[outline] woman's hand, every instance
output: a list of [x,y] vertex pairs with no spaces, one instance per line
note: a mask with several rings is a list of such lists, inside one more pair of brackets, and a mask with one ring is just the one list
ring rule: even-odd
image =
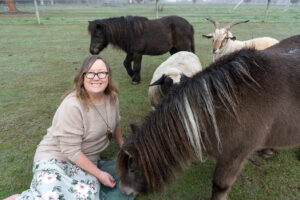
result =
[[92,163],[81,151],[76,161],[76,164],[81,168],[85,170],[97,178],[100,182],[106,186],[111,187],[111,188],[115,187],[116,183],[113,177],[108,173],[97,168],[97,166]]
[[98,179],[102,184],[111,188],[114,188],[116,184],[116,182],[112,176],[108,173],[104,171],[100,171],[99,176],[97,176]]

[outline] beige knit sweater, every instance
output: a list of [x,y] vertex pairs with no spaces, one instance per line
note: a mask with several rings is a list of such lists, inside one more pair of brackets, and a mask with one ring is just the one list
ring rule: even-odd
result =
[[[38,146],[35,154],[34,161],[35,162],[40,160],[54,158],[74,163],[77,159],[80,153],[81,152],[87,156],[95,165],[99,157],[99,153],[105,149],[109,144],[109,140],[106,135],[107,127],[105,123],[94,108],[96,107],[106,121],[108,118],[108,123],[114,133],[115,127],[120,123],[119,107],[119,103],[117,100],[116,104],[111,104],[109,98],[106,98],[105,103],[101,104],[97,104],[95,106],[90,106],[89,110],[85,109],[84,107],[76,97],[74,91],[64,99],[57,110],[54,116],[51,127],[47,129],[47,133]],[[108,115],[106,118],[106,109]]]

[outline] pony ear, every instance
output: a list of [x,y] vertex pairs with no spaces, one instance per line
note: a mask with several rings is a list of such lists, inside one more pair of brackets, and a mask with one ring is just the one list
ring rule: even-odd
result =
[[209,39],[213,37],[212,33],[206,35],[202,35],[202,37]]
[[132,158],[133,156],[128,152],[130,151],[128,151],[124,149],[123,148],[124,153],[130,157],[128,158]]
[[130,124],[131,129],[134,135],[137,131],[139,130],[137,129],[139,129],[137,125],[133,124]]
[[148,86],[162,85],[164,83],[166,76],[164,73],[160,78]]
[[102,30],[103,28],[104,30],[104,25],[102,24],[98,24],[100,23],[96,24],[96,29]]

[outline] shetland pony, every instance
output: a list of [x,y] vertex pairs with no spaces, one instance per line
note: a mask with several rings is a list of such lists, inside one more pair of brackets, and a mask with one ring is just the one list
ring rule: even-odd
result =
[[[123,64],[126,69],[129,76],[132,77],[132,83],[135,84],[139,83],[141,79],[140,76],[142,55],[160,55],[169,52],[173,54],[179,51],[187,51],[194,52],[194,30],[192,25],[186,20],[178,16],[168,16],[153,20],[150,20],[144,17],[134,16],[126,16],[128,17],[108,18],[109,19],[96,20],[89,22],[88,30],[91,36],[90,51],[91,54],[97,54],[103,50],[110,43],[113,45],[118,47],[127,53],[126,57]],[[133,67],[130,65],[133,60]]]
[[212,200],[225,200],[243,165],[251,153],[266,148],[279,148],[300,146],[300,57],[296,53],[282,54],[278,53],[274,54],[269,50],[260,51],[252,49],[244,49],[221,58],[202,71],[178,85],[175,85],[153,112],[148,116],[140,127],[132,126],[132,135],[128,138],[119,152],[117,160],[117,169],[120,174],[120,189],[127,194],[133,194],[151,192],[160,190],[164,184],[170,182],[176,171],[193,159],[202,159],[203,154],[207,154],[213,157],[216,161],[212,184]]

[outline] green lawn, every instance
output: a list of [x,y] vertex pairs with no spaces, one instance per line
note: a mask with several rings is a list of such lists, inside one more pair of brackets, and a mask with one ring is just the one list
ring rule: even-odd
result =
[[[10,15],[0,14],[0,199],[14,193],[18,193],[29,188],[32,176],[31,170],[33,156],[37,145],[45,134],[47,129],[50,125],[54,113],[60,102],[62,94],[72,86],[73,79],[84,58],[89,55],[89,44],[90,40],[87,30],[88,20],[127,15],[138,15],[155,18],[154,5],[132,5],[128,6],[100,7],[96,6],[68,6],[40,7],[40,15],[42,24],[37,26],[33,7],[19,7],[20,11],[32,12],[27,14]],[[211,61],[211,41],[200,36],[213,31],[213,25],[206,21],[207,16],[219,21],[222,25],[233,20],[250,19],[249,23],[235,26],[232,30],[237,39],[245,40],[261,36],[270,36],[280,40],[293,35],[300,33],[300,7],[291,7],[287,12],[283,12],[283,7],[271,7],[266,23],[262,22],[265,7],[254,6],[248,7],[242,6],[233,11],[233,6],[176,5],[164,5],[164,9],[160,16],[177,15],[184,17],[194,26],[195,34],[196,53],[199,57],[203,66],[207,66]],[[300,200],[300,163],[296,158],[298,149],[282,150],[278,155],[266,161],[262,160],[260,168],[248,162],[239,176],[229,196],[231,200],[253,199],[266,200]],[[110,46],[100,54],[111,64],[114,78],[119,85],[120,95],[120,105],[122,121],[122,131],[125,136],[130,134],[129,123],[141,123],[142,119],[151,110],[147,94],[149,82],[156,67],[167,58],[169,54],[158,56],[144,56],[142,64],[142,83],[132,87],[130,79],[122,65],[125,53]],[[214,161],[208,158],[204,163],[193,164],[162,192],[157,194],[139,196],[137,200],[192,200],[209,199],[211,191],[211,181],[214,165]],[[115,142],[100,156],[105,157],[115,156],[118,150]]]

